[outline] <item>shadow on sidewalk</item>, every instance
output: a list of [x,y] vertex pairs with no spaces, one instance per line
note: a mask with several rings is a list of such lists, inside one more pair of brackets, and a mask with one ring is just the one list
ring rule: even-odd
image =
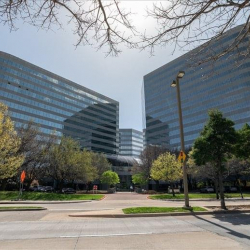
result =
[[[248,214],[240,214],[231,216],[221,215],[217,214],[219,215],[214,215],[214,219],[215,218],[224,222],[230,223],[233,225],[250,225],[250,215]],[[250,234],[248,235],[241,233],[216,223],[208,220],[197,215],[193,215],[196,219],[201,220],[208,223],[225,230],[228,233],[234,236],[240,238],[248,239],[250,244]]]

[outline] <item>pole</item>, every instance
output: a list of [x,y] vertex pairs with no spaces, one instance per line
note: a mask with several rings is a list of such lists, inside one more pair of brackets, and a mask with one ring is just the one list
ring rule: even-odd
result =
[[22,183],[20,179],[20,185],[19,192],[18,199],[19,201],[22,196],[23,183]]
[[[183,127],[182,114],[181,101],[180,94],[179,79],[177,76],[176,80],[177,96],[178,107],[179,119],[180,134],[181,144],[181,151],[185,152],[184,137]],[[186,160],[184,160],[183,163],[183,175],[184,189],[185,203],[185,207],[189,207],[189,203],[188,188],[187,173],[186,164]]]

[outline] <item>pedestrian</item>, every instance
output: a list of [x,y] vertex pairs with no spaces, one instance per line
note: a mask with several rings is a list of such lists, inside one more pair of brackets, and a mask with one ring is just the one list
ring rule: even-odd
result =
[[133,187],[134,186],[130,185],[130,191],[133,192]]

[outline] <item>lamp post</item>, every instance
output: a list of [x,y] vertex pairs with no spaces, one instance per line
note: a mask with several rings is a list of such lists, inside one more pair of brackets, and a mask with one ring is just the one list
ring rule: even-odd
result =
[[[179,116],[180,137],[181,141],[181,150],[183,153],[185,149],[184,138],[183,126],[182,115],[181,101],[180,94],[179,80],[181,77],[182,79],[185,74],[185,72],[180,70],[176,77],[176,80],[173,81],[171,85],[171,87],[176,87],[177,93],[178,110]],[[184,189],[185,203],[185,207],[189,207],[189,201],[188,190],[187,171],[186,166],[186,162],[184,159],[183,164],[183,175]]]

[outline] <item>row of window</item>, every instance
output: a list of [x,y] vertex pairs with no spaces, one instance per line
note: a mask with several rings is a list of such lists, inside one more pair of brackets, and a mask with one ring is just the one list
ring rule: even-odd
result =
[[[3,58],[0,57],[0,62],[13,66],[18,69],[24,72],[26,72],[35,76],[51,82],[54,84],[57,84],[77,93],[83,95],[85,99],[91,99],[95,100],[99,102],[106,103],[110,103],[107,100],[91,94],[87,92],[80,89],[78,89],[82,87],[80,85],[79,88],[75,88],[75,87],[69,84],[63,82],[57,79],[53,78],[38,71],[34,70],[16,62],[13,62],[13,60],[10,60]],[[66,92],[69,93],[69,91]]]
[[[74,111],[68,112],[67,109],[69,110],[71,107],[62,103],[54,100],[52,101],[58,105],[54,105],[50,103],[48,104],[44,104],[48,97],[44,97],[44,96],[33,93],[24,89],[21,89],[10,84],[7,84],[1,83],[1,87],[2,91],[1,95],[4,97],[24,103],[30,106],[33,106],[39,109],[40,108],[44,109],[49,113],[53,113],[57,115],[55,116],[60,115],[55,119],[61,120],[64,118],[69,117],[75,114],[75,112]],[[113,122],[112,117],[103,115],[103,111],[102,110],[98,110],[98,114],[95,110],[92,111],[89,107],[84,109],[80,109],[74,108],[78,113],[80,117],[81,113],[83,113],[84,114],[83,119],[88,119],[84,116],[87,114],[93,119],[104,121],[109,121]],[[55,107],[60,104],[60,108]],[[67,108],[62,107],[65,105],[66,107]]]
[[30,82],[30,83],[26,81],[25,82],[15,77],[8,75],[4,70],[3,72],[0,68],[0,78],[7,81],[10,84],[14,83],[18,85],[18,91],[20,91],[23,89],[28,91],[26,92],[32,92],[34,91],[36,93],[44,96],[49,98],[51,99],[47,99],[47,101],[51,101],[53,103],[55,98],[56,98],[61,101],[59,105],[63,107],[67,107],[71,106],[71,107],[75,105],[76,108],[85,108],[89,106],[93,108],[96,107],[103,109],[103,113],[108,116],[112,116],[113,115],[115,111],[112,112],[108,110],[105,110],[105,107],[111,105],[109,104],[102,104],[94,103],[91,105],[88,104],[83,101],[80,102],[69,97],[68,98],[66,94],[61,94],[52,86],[50,87],[56,91],[51,91],[51,89],[47,89],[43,87],[35,86],[34,82]]

